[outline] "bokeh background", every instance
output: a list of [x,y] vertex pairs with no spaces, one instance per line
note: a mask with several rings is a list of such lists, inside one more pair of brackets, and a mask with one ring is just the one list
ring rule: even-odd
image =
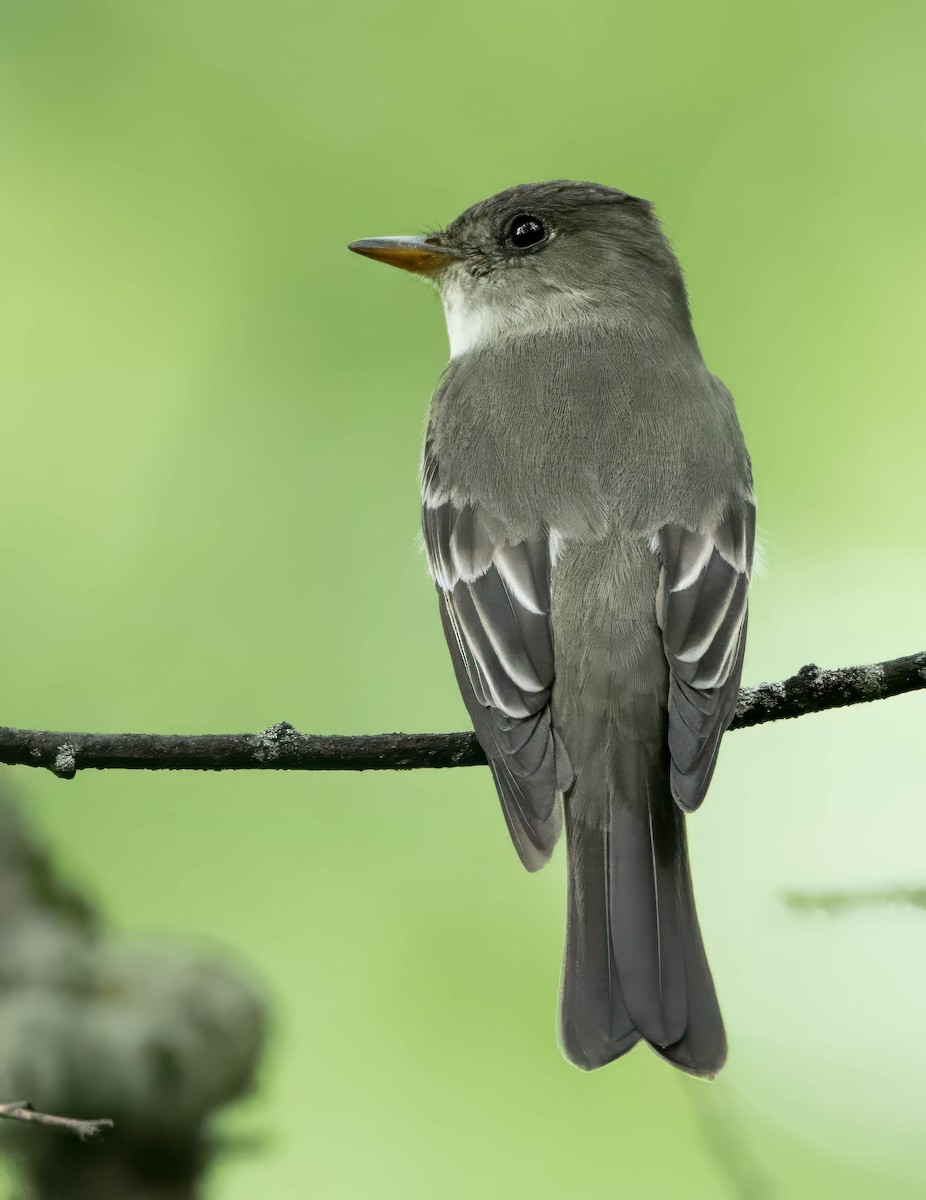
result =
[[[4,723],[37,728],[206,732],[259,729],[284,718],[305,731],[451,730],[465,725],[419,551],[416,470],[425,403],[447,353],[439,305],[408,278],[346,254],[351,238],[431,228],[512,182],[554,177],[598,179],[655,200],[685,267],[704,356],[734,391],[754,461],[769,571],[755,588],[746,681],[784,677],[809,660],[834,667],[922,650],[926,562],[923,514],[926,120],[926,7],[911,3],[619,3],[310,4],[293,0],[96,0],[54,5],[6,0],[0,6],[1,675]],[[255,1099],[227,1116],[227,1130],[260,1132],[262,1150],[214,1167],[208,1197],[632,1198],[741,1196],[762,1179],[780,1196],[921,1197],[926,1187],[926,913],[898,904],[832,914],[789,910],[783,894],[923,885],[923,697],[734,734],[728,741],[708,805],[689,823],[702,922],[730,1029],[730,1066],[711,1089],[680,1078],[645,1050],[591,1077],[566,1065],[553,1041],[564,887],[562,855],[537,878],[519,870],[484,770],[398,775],[82,775],[69,784],[23,769],[9,774],[59,857],[126,931],[211,938],[233,949],[265,982],[277,1011],[274,1044]]]

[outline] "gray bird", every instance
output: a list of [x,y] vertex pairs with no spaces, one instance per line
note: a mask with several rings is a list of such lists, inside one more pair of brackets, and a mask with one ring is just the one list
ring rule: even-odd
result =
[[431,236],[358,240],[350,250],[428,277],[441,292],[452,354],[432,400],[421,468],[424,538],[459,687],[492,772],[512,841],[525,867],[532,872],[548,862],[565,818],[568,865],[567,929],[560,1006],[560,1038],[566,1057],[583,1069],[600,1068],[644,1039],[664,1058],[691,1074],[712,1077],[726,1060],[726,1037],[694,906],[684,819],[705,798],[721,738],[735,711],[744,649],[756,520],[751,469],[731,395],[703,362],[692,326],[682,272],[649,202],[598,184],[558,181],[517,186],[483,201]]

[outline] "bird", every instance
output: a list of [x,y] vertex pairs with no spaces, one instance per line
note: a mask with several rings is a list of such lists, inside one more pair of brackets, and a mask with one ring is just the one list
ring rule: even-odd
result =
[[727,1059],[726,1033],[696,914],[686,837],[686,817],[702,803],[739,696],[755,540],[755,500],[751,466],[732,396],[705,364],[695,335],[683,272],[650,202],[607,185],[565,180],[516,185],[478,203],[433,234],[356,240],[349,250],[422,276],[439,290],[451,354],[431,400],[420,470],[424,542],[457,683],[491,771],[514,848],[529,872],[544,867],[565,827],[567,870],[566,929],[557,1029],[565,1058],[584,1070],[600,1068],[642,1043],[691,1076],[713,1078]]

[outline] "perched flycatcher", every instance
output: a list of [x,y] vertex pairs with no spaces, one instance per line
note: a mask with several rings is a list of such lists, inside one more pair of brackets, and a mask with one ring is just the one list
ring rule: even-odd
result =
[[725,1032],[695,912],[683,815],[699,807],[711,779],[721,738],[735,712],[745,641],[756,515],[750,465],[731,395],[705,365],[693,329],[681,269],[648,202],[602,185],[561,181],[516,186],[472,207],[434,236],[359,240],[351,250],[431,278],[442,296],[452,356],[432,400],[421,469],[424,537],[457,680],[491,769],[514,847],[529,871],[547,863],[565,820],[569,875],[567,927],[559,1031],[566,1056],[582,1069],[600,1068],[643,1039],[667,1060],[693,1075],[714,1076],[726,1058]]

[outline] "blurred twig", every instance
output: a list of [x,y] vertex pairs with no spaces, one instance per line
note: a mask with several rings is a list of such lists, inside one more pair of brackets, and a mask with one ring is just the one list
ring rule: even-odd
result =
[[787,892],[783,897],[784,905],[795,911],[822,911],[837,915],[857,908],[887,906],[899,906],[926,909],[926,887],[897,887],[878,890],[838,892]]
[[705,1088],[701,1082],[682,1077],[681,1082],[694,1109],[705,1148],[728,1183],[731,1195],[737,1200],[770,1200],[776,1193],[775,1185],[762,1166],[737,1116],[736,1111],[723,1097],[716,1087]]
[[0,1118],[34,1123],[42,1126],[55,1128],[76,1135],[82,1142],[97,1138],[103,1131],[114,1128],[114,1122],[108,1118],[88,1120],[57,1116],[36,1111],[29,1101],[15,1101],[0,1104]]
[[[486,759],[473,733],[423,734],[382,734],[358,736],[301,734],[284,721],[260,733],[204,735],[98,734],[24,730],[0,727],[0,763],[45,767],[61,778],[72,778],[80,769],[180,770],[398,770],[485,765]],[[788,680],[742,689],[731,730],[896,696],[926,687],[926,651],[901,658],[870,665],[827,670],[809,664]]]

